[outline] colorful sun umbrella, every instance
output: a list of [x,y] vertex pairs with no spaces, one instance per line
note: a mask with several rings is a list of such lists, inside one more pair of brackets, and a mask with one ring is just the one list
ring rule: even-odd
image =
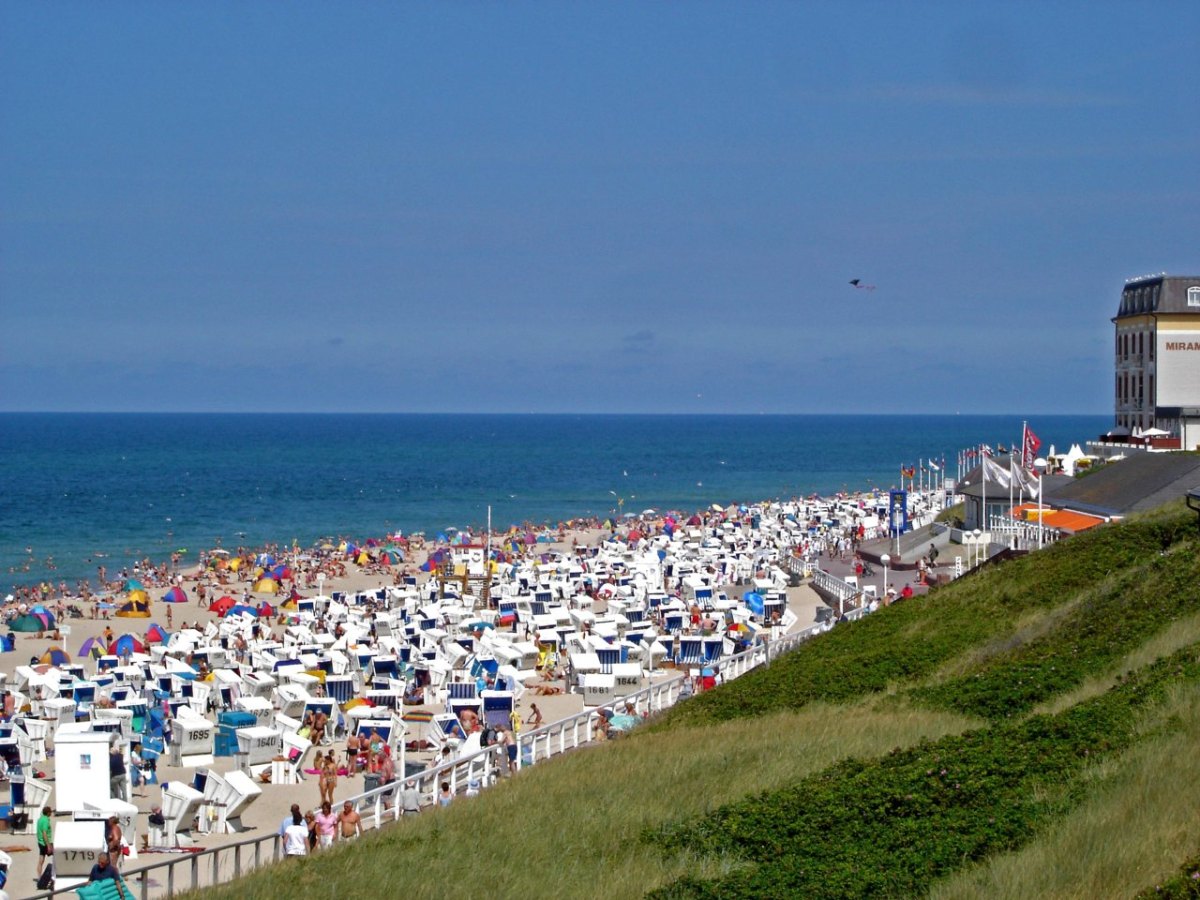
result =
[[151,624],[147,630],[145,636],[146,644],[157,643],[166,643],[169,637],[169,633],[158,624]]
[[226,595],[221,597],[210,604],[208,611],[219,615],[223,615],[230,608],[236,604],[232,597]]
[[253,591],[259,593],[269,593],[273,594],[278,592],[279,586],[277,582],[270,578],[261,578],[253,585]]

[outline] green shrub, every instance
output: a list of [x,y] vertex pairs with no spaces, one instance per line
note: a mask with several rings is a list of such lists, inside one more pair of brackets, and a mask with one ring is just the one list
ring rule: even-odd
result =
[[1053,818],[1073,807],[1086,793],[1085,767],[1128,748],[1139,736],[1138,716],[1175,684],[1200,681],[1200,662],[1194,645],[1149,666],[1102,695],[1053,716],[1035,716],[1018,724],[1003,724],[928,743],[878,759],[849,760],[788,787],[720,808],[703,820],[650,831],[642,839],[672,851],[709,854],[743,860],[749,864],[715,880],[681,879],[649,895],[660,898],[781,896],[852,897],[907,895],[926,891],[934,880],[991,854],[1018,848]]

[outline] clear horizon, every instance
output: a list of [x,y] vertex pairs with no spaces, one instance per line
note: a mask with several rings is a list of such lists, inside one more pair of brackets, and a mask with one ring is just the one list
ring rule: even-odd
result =
[[680,414],[951,414],[1046,408],[1066,400],[1089,416],[1112,412],[1112,322],[1125,280],[1144,272],[1200,272],[1195,235],[1200,232],[1198,4],[1191,2],[1038,4],[698,3],[482,4],[4,4],[0,112],[0,407],[8,411],[549,412]]

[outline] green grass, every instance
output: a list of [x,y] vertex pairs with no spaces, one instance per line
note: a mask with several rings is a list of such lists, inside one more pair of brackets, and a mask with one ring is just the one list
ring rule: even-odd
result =
[[1200,849],[1200,764],[1193,761],[1200,732],[1200,559],[1194,516],[1177,504],[1154,514],[1090,531],[1034,555],[998,565],[829,633],[714,692],[692,699],[629,737],[542,764],[481,795],[369,835],[355,845],[273,867],[204,897],[377,896],[453,897],[498,896],[776,896],[1123,897],[1164,883],[1190,890],[1190,857]]
[[689,875],[652,894],[656,898],[800,896],[833,897],[910,896],[927,891],[939,877],[954,873],[968,863],[1023,847],[1040,831],[1084,801],[1094,767],[1134,745],[1146,732],[1143,716],[1157,723],[1170,721],[1177,704],[1163,702],[1173,688],[1200,695],[1200,657],[1192,646],[1153,664],[1099,696],[1056,714],[955,735],[875,759],[852,759],[783,788],[729,804],[703,817],[645,834],[646,844],[747,863],[719,877]]
[[205,890],[204,898],[276,898],[282,896],[324,896],[331,884],[388,885],[389,896],[448,897],[477,895],[478,881],[470,873],[487,873],[487,891],[493,896],[544,896],[551,891],[557,897],[636,897],[693,869],[717,878],[725,871],[721,860],[667,857],[637,840],[643,830],[661,826],[681,815],[705,815],[716,807],[762,789],[786,785],[800,775],[818,771],[847,756],[873,756],[895,748],[961,731],[978,723],[956,715],[891,705],[882,711],[865,702],[849,709],[817,705],[800,713],[779,713],[748,722],[728,723],[694,732],[634,733],[615,742],[562,757],[528,771],[477,798],[457,800],[449,809],[432,812],[363,838],[358,844],[301,861],[289,861],[226,888]]
[[[936,885],[930,893],[932,900],[1022,900],[1029,897],[1061,898],[1131,897],[1144,887],[1165,882],[1181,860],[1200,848],[1200,819],[1194,812],[1200,805],[1200,779],[1196,779],[1195,748],[1200,740],[1200,689],[1193,685],[1172,694],[1154,719],[1144,724],[1160,730],[1121,758],[1096,768],[1089,796],[1042,837],[1014,853],[999,854]],[[1200,863],[1191,862],[1185,881]],[[1170,896],[1198,896],[1177,893]]]
[[[700,696],[671,710],[657,728],[680,727],[759,715],[780,709],[798,709],[813,701],[844,702],[900,684],[924,681],[956,659],[983,646],[1012,640],[1027,619],[1100,591],[1130,570],[1161,570],[1163,588],[1185,583],[1187,573],[1175,573],[1176,566],[1157,566],[1164,551],[1178,545],[1191,547],[1195,528],[1194,514],[1175,509],[1112,527],[1095,529],[1036,554],[985,570],[921,597],[890,607],[885,615],[874,615],[820,637],[802,649],[740,679],[723,690]],[[1017,708],[1016,687],[1009,675],[1001,672],[998,682],[1005,693],[990,704],[998,680],[988,681],[973,705],[964,701],[959,707],[968,714],[1001,715]],[[1049,687],[1026,691],[1018,700],[1023,710],[1057,690],[1075,686],[1082,674],[1073,681],[1061,676]],[[950,706],[968,685],[961,678],[953,688],[927,690],[923,700]],[[1167,608],[1161,596],[1142,590],[1150,618]],[[1060,626],[1048,640],[1053,646],[1062,630]],[[1124,647],[1139,636],[1132,628]]]

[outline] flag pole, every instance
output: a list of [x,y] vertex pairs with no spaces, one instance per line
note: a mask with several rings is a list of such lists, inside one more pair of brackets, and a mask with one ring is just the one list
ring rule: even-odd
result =
[[987,522],[986,485],[987,475],[986,462],[987,458],[983,451],[983,446],[981,443],[979,452],[982,496],[981,517],[981,530],[986,532],[987,528]]

